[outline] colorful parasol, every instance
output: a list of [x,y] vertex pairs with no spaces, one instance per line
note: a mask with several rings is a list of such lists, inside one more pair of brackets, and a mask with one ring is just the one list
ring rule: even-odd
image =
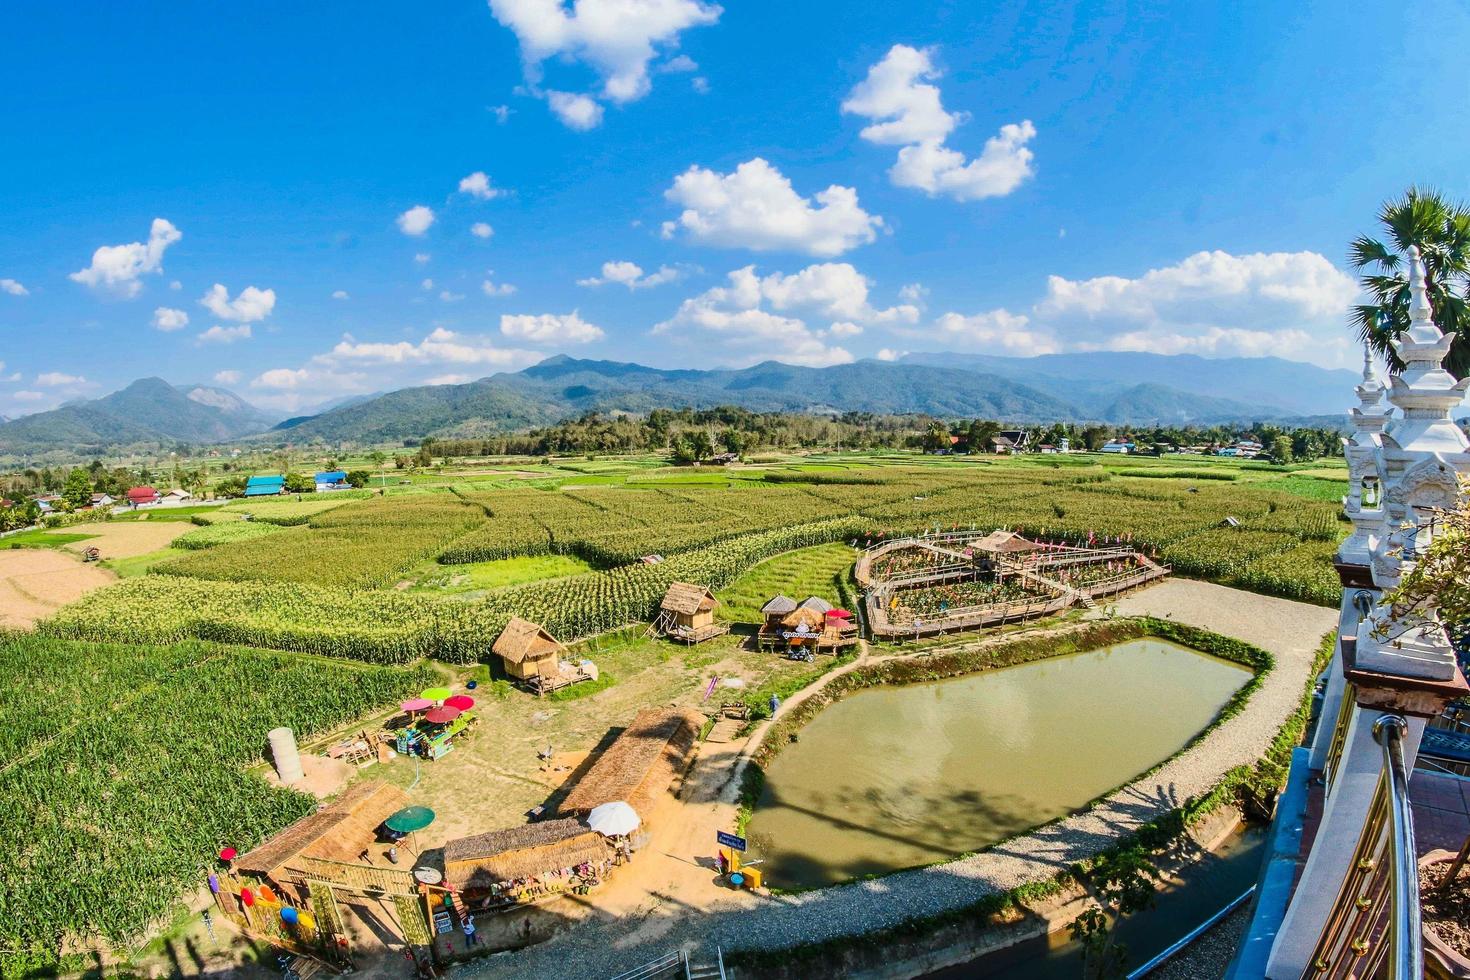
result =
[[421,692],[420,698],[435,702],[440,702],[451,696],[452,692],[448,688],[438,687],[434,687]]
[[462,711],[466,711],[474,707],[475,702],[473,698],[466,695],[455,695],[444,700],[445,707],[457,708]]
[[428,711],[424,716],[426,721],[436,724],[445,724],[453,721],[461,715],[462,711],[456,707],[443,706]]
[[219,859],[224,862],[229,862],[234,860],[237,855],[237,850],[233,847],[223,847],[219,853]]
[[852,618],[852,613],[845,609],[837,608],[828,611],[826,614],[827,618],[848,620]]
[[433,707],[433,701],[425,698],[414,698],[402,702],[400,705],[401,710],[412,713],[426,710]]
[[393,832],[403,834],[413,833],[428,827],[434,820],[436,815],[432,809],[418,805],[414,805],[402,809],[392,814],[384,821],[384,825]]

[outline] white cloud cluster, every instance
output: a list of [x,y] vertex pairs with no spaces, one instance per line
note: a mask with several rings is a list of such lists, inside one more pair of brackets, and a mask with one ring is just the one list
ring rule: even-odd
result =
[[252,329],[247,323],[233,327],[227,327],[220,325],[215,325],[200,333],[196,338],[196,343],[201,345],[208,344],[231,344],[240,340],[249,339],[252,335]]
[[242,323],[258,322],[270,316],[277,299],[273,289],[262,289],[252,286],[247,286],[237,294],[236,298],[231,300],[226,286],[216,283],[202,296],[199,303],[220,319]]
[[586,287],[595,287],[607,284],[621,284],[632,290],[653,287],[678,280],[681,276],[681,269],[662,264],[657,271],[646,274],[641,266],[629,261],[609,261],[602,264],[601,275],[577,280],[578,285]]
[[942,347],[997,350],[1008,354],[1029,355],[1060,351],[1136,350],[1167,354],[1192,353],[1207,356],[1281,356],[1309,358],[1330,366],[1343,366],[1351,360],[1351,345],[1341,326],[1346,312],[1358,295],[1358,284],[1321,255],[1315,252],[1232,254],[1218,250],[1195,253],[1176,264],[1150,270],[1135,278],[1104,276],[1079,281],[1050,275],[1045,295],[1027,314],[998,309],[970,315],[948,312],[936,318],[929,332],[904,331],[905,337],[924,336]]
[[[488,0],[495,19],[515,33],[520,44],[525,73],[533,91],[545,97],[561,122],[575,129],[590,129],[601,123],[603,108],[598,98],[620,105],[644,97],[650,89],[650,65],[661,50],[676,46],[682,30],[716,23],[722,11],[719,6],[694,0],[577,0],[570,4],[561,0]],[[590,93],[539,90],[543,62],[552,57],[585,63],[596,72],[602,84],[595,97]]]
[[35,381],[38,386],[45,387],[79,387],[89,385],[85,376],[67,374],[62,372],[52,371],[38,374]]
[[344,301],[350,299],[348,292],[344,290],[338,289],[331,294],[331,298],[335,300]]
[[894,185],[920,189],[933,196],[946,195],[962,202],[1007,195],[1032,175],[1033,152],[1026,146],[1037,135],[1034,125],[1028,120],[1002,126],[998,134],[987,140],[980,155],[972,160],[946,144],[950,134],[968,117],[944,110],[939,89],[931,83],[943,74],[933,64],[930,50],[895,44],[881,61],[871,67],[866,78],[855,86],[843,104],[841,110],[873,120],[859,135],[875,144],[901,146],[896,164],[888,171]]
[[157,329],[164,332],[176,331],[187,326],[189,322],[189,317],[186,311],[178,309],[165,307],[157,307],[154,312],[151,324]]
[[217,384],[226,385],[233,385],[239,383],[242,377],[241,371],[235,370],[222,370],[215,373],[213,379]]
[[493,229],[491,225],[484,221],[474,223],[471,227],[471,234],[476,237],[482,239],[489,239],[493,234]]
[[809,198],[797,194],[788,178],[759,156],[739,165],[734,172],[724,175],[695,165],[676,178],[664,197],[685,209],[676,220],[663,223],[663,235],[670,238],[680,229],[694,241],[709,245],[746,248],[756,251],[789,250],[821,257],[832,257],[874,240],[883,220],[862,210],[854,188],[833,185]]
[[436,220],[436,215],[432,209],[424,205],[415,205],[400,214],[396,220],[398,227],[402,233],[409,236],[416,237],[424,235]]
[[[484,365],[508,368],[526,363],[537,356],[526,351],[497,347],[486,339],[459,334],[444,328],[436,328],[419,342],[359,342],[347,335],[326,354],[318,355],[315,362],[329,366],[374,364],[381,365],[443,364]],[[284,379],[286,375],[275,375],[276,382]],[[278,388],[286,385],[274,384]]]
[[[813,264],[793,274],[774,273],[761,277],[752,265],[730,272],[727,286],[717,286],[683,302],[673,317],[655,326],[653,333],[675,335],[690,339],[713,338],[726,348],[738,351],[740,360],[747,363],[771,359],[814,367],[851,362],[854,355],[830,340],[860,334],[865,325],[913,324],[920,314],[912,304],[879,309],[869,303],[870,282],[849,263]],[[814,329],[804,317],[810,316],[830,321],[826,327]]]
[[72,280],[93,288],[106,289],[124,297],[132,298],[142,291],[141,275],[161,272],[166,248],[182,238],[182,233],[166,219],[154,218],[147,242],[135,242],[127,244],[101,247],[95,250],[89,266],[70,275]]
[[481,283],[481,290],[488,297],[503,297],[513,295],[517,290],[516,286],[506,283],[498,283],[493,280],[493,273],[487,273],[487,278]]
[[487,201],[503,195],[504,191],[493,186],[489,177],[484,171],[476,171],[461,179],[458,185],[459,192],[483,201]]
[[606,334],[601,328],[581,319],[577,311],[567,314],[515,315],[505,314],[500,317],[500,331],[505,336],[533,343],[550,344],[588,343],[602,339]]
[[0,291],[11,295],[21,297],[26,296],[30,293],[23,284],[12,278],[0,278]]

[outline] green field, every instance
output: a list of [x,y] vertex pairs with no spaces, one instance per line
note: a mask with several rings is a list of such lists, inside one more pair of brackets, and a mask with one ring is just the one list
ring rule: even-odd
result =
[[433,563],[422,572],[412,587],[413,591],[446,594],[460,594],[565,577],[592,571],[592,566],[577,557],[568,554],[522,556],[476,563],[448,566]]
[[244,769],[258,762],[268,729],[287,724],[302,736],[335,728],[419,689],[432,676],[427,668],[371,668],[335,660],[193,643],[162,647],[80,644],[33,636],[11,636],[0,642],[0,670],[7,679],[7,694],[0,706],[0,877],[0,974],[16,977],[53,962],[64,937],[124,943],[173,910],[183,892],[199,887],[212,856],[224,843],[244,850],[316,807],[314,798],[272,786]]
[[732,621],[759,624],[762,620],[759,608],[774,595],[783,594],[799,602],[810,595],[816,595],[838,607],[853,601],[848,575],[859,552],[841,541],[783,554],[760,563],[718,594],[723,605],[719,614]]

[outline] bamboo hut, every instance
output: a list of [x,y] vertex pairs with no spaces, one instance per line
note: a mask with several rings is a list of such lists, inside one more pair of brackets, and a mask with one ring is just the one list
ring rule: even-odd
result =
[[539,694],[543,694],[580,681],[598,679],[597,667],[585,659],[574,663],[563,660],[567,649],[542,626],[518,617],[512,617],[492,647],[492,652],[503,659],[508,676]]
[[631,806],[647,827],[656,803],[678,775],[684,771],[692,760],[698,735],[705,720],[703,715],[691,709],[646,709],[639,712],[632,722],[597,759],[576,784],[558,809],[563,815],[583,817],[604,803],[623,801]]
[[1022,537],[1015,531],[996,530],[982,538],[972,542],[970,546],[975,550],[992,556],[1038,550],[1041,546]]
[[703,586],[674,581],[669,587],[660,605],[659,615],[653,628],[672,639],[678,639],[690,644],[700,642],[728,632],[728,625],[717,623],[714,618],[714,609],[720,604],[711,591]]
[[848,618],[832,615],[835,611],[831,605],[818,597],[811,596],[781,620],[780,636],[790,650],[807,649],[818,652],[830,652],[835,654],[837,650],[855,644],[858,639],[858,626]]
[[361,854],[376,841],[378,828],[389,815],[411,804],[408,798],[400,788],[379,780],[361,780],[354,783],[334,802],[300,819],[237,860],[235,867],[238,872],[264,879],[278,886],[285,885],[304,869],[302,859],[318,859],[349,863],[358,861]]
[[797,602],[783,594],[778,594],[766,602],[760,610],[764,620],[756,635],[757,648],[764,649],[780,646],[783,642],[781,635],[783,618],[798,608]]
[[506,907],[543,901],[569,892],[584,894],[604,880],[616,854],[605,838],[575,819],[555,819],[447,841],[443,849],[446,884],[462,893],[466,902],[474,909]]
[[804,610],[814,610],[819,613],[824,615],[832,611],[834,607],[830,603],[818,596],[814,595],[809,595],[799,604],[798,608]]

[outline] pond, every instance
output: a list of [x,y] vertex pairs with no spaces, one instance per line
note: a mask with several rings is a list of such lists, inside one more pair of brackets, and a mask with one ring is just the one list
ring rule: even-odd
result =
[[764,788],[749,825],[750,859],[762,859],[767,882],[776,887],[814,887],[936,862],[987,846],[1080,809],[1175,754],[1203,730],[1252,674],[1247,668],[1165,641],[1143,638],[1107,647],[938,682],[863,689],[822,710],[768,766]]

